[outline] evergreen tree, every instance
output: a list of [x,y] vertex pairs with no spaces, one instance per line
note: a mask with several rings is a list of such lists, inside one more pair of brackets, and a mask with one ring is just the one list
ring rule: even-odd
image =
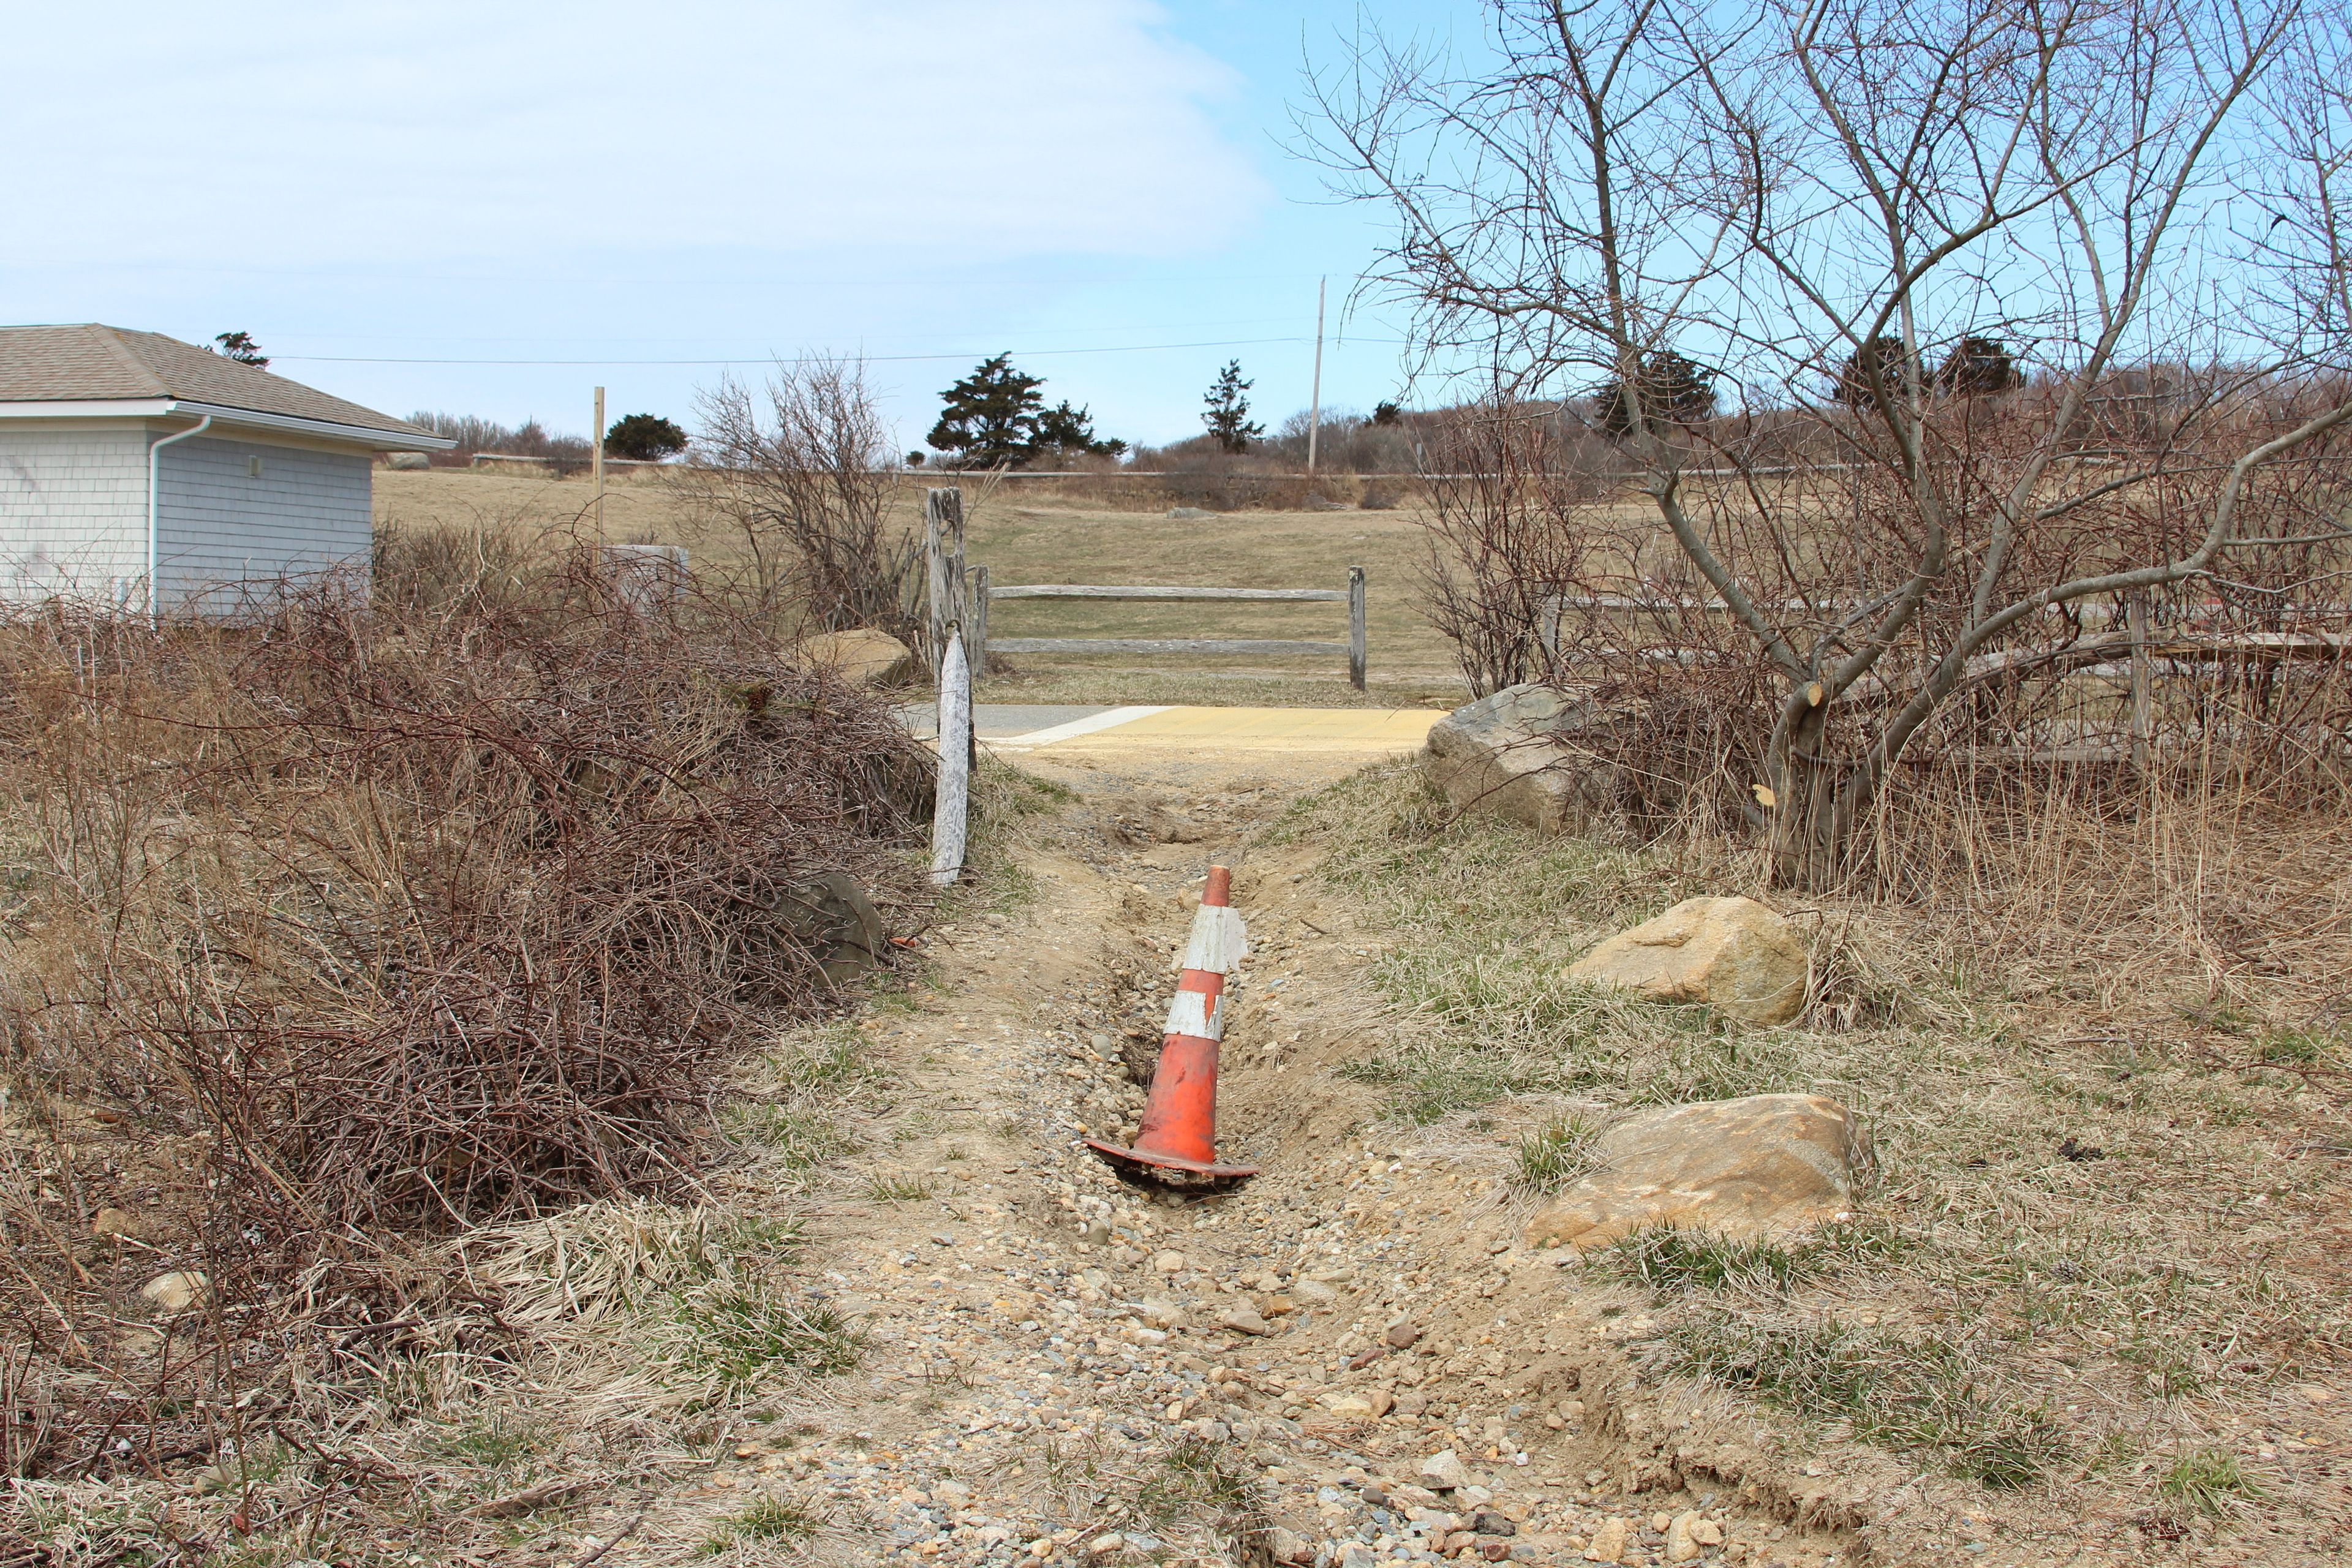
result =
[[1249,420],[1249,405],[1245,394],[1255,383],[1243,378],[1238,359],[1229,362],[1204,397],[1203,425],[1226,453],[1245,452],[1252,441],[1265,436],[1264,426]]
[[925,439],[931,448],[947,454],[952,467],[987,468],[1019,466],[1034,456],[1038,446],[1043,379],[1015,370],[1005,353],[988,359],[942,394],[943,412]]
[[1979,336],[1966,336],[1938,369],[1936,382],[1940,390],[1963,396],[1988,395],[2011,391],[2022,385],[2024,378],[2005,345],[1999,340]]
[[646,414],[635,414],[615,420],[604,436],[604,448],[607,456],[643,461],[656,461],[685,450],[689,441],[685,431],[669,419]]
[[[1643,361],[1638,383],[1641,408],[1651,419],[1680,424],[1693,423],[1710,416],[1716,405],[1715,372],[1673,351],[1662,351]],[[1606,434],[1622,437],[1635,429],[1635,408],[1620,378],[1612,378],[1597,393],[1600,428]]]
[[1883,392],[1889,403],[1900,400],[1905,387],[1906,358],[1901,339],[1883,334],[1864,343],[1849,357],[1839,376],[1836,394],[1840,401],[1856,408],[1876,406],[1878,392]]
[[1394,400],[1377,403],[1370,423],[1377,426],[1390,426],[1401,424],[1402,413],[1400,404]]
[[217,334],[215,340],[217,346],[214,352],[234,361],[258,368],[266,368],[271,361],[261,353],[260,346],[248,332],[238,331]]
[[1128,444],[1123,439],[1098,437],[1092,424],[1088,407],[1075,407],[1066,400],[1038,415],[1035,426],[1036,448],[1099,456],[1118,456],[1126,452]]

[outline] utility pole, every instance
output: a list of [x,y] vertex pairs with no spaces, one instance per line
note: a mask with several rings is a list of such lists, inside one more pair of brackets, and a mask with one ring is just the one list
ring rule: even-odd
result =
[[599,385],[594,388],[592,440],[592,471],[595,535],[599,545],[604,543],[604,435],[605,427],[605,387]]
[[1328,279],[1318,278],[1318,316],[1311,396],[1309,443],[1307,466],[1310,478],[1316,473],[1319,431],[1319,391],[1325,318],[1325,293]]

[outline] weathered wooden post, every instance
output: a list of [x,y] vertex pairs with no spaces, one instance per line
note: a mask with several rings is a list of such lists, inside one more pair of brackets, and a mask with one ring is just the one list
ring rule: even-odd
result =
[[937,779],[930,879],[935,885],[950,885],[958,880],[966,858],[969,795],[974,748],[970,673],[960,629],[949,628],[938,687],[938,721],[940,757]]
[[1360,691],[1366,688],[1367,642],[1366,614],[1366,584],[1364,569],[1360,565],[1350,566],[1349,592],[1349,677],[1352,687]]
[[960,488],[929,489],[926,497],[926,555],[928,587],[927,656],[936,680],[941,673],[950,626],[968,619],[963,613],[962,559],[965,548],[963,510]]

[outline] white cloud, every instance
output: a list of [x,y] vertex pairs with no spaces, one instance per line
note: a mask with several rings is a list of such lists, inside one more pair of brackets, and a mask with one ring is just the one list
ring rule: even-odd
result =
[[545,6],[414,0],[406,4],[231,3],[224,5],[53,5],[13,21],[11,90],[0,99],[0,143],[10,147],[10,217],[0,256],[14,264],[183,261],[277,265],[717,247],[793,252],[907,247],[910,263],[1055,254],[1158,255],[1218,242],[1265,196],[1249,158],[1220,135],[1202,106],[1233,88],[1226,68],[1157,31],[1161,14],[1143,0],[683,0]]

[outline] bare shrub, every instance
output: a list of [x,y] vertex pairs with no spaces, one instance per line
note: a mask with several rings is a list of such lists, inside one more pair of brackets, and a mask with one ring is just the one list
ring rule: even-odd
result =
[[923,571],[919,542],[892,522],[890,513],[896,485],[896,450],[856,362],[819,360],[778,366],[761,388],[728,377],[698,396],[699,435],[687,464],[673,477],[695,501],[726,523],[745,552],[750,598],[760,613],[774,617],[795,605],[814,629],[879,628],[911,642],[919,631]]
[[[11,1139],[0,1147],[1,1313],[23,1358],[5,1390],[16,1474],[138,1468],[192,1443],[208,1453],[240,1388],[283,1403],[347,1375],[401,1342],[421,1302],[451,1288],[411,1261],[414,1237],[592,1198],[677,1188],[700,1163],[721,1070],[749,1044],[828,1002],[826,895],[845,876],[907,922],[921,907],[911,857],[929,766],[888,710],[691,592],[662,615],[623,606],[590,560],[542,568],[527,602],[405,589],[373,612],[331,588],[289,595],[242,624],[137,625],[47,612],[0,624],[0,735],[5,735],[8,934],[0,1008]],[[142,1302],[140,1284],[173,1269],[205,1277],[178,1309]]]

